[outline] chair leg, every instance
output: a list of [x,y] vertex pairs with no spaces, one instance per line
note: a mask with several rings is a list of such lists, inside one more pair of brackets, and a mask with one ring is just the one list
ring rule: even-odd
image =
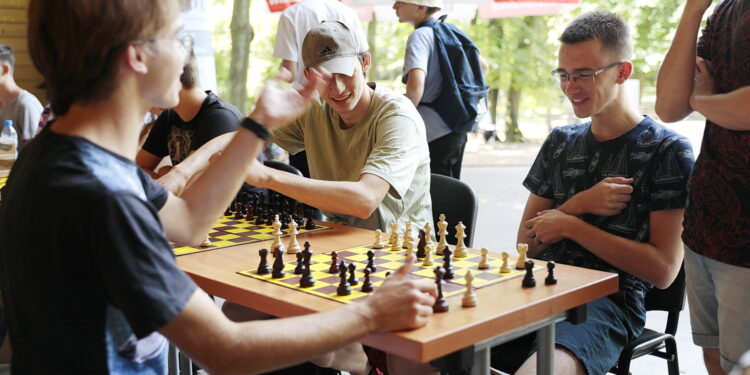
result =
[[629,371],[630,365],[632,358],[632,348],[626,347],[621,354],[617,364],[617,375],[629,375]]
[[667,360],[668,370],[668,375],[679,375],[679,365],[677,349],[676,345],[676,341],[674,338],[670,338],[665,340],[666,352],[670,358]]

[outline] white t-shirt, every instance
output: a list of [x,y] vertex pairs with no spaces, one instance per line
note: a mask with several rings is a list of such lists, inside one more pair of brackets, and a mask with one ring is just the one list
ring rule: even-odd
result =
[[304,39],[308,31],[323,21],[333,20],[343,22],[354,34],[354,39],[358,52],[366,52],[369,47],[356,14],[353,10],[337,0],[304,0],[284,10],[279,20],[273,54],[275,58],[297,62],[297,72],[294,81],[299,82],[303,77],[304,64],[301,60],[301,50]]
[[362,173],[377,175],[391,185],[389,191],[374,213],[367,219],[329,212],[325,213],[328,221],[368,229],[388,230],[390,223],[397,222],[401,227],[406,219],[421,228],[428,222],[432,224],[432,213],[430,193],[430,160],[423,122],[413,105],[404,95],[376,89],[365,118],[352,128],[341,129],[339,114],[324,104],[315,104],[291,124],[274,132],[274,142],[292,154],[306,149],[312,178],[331,181],[358,181]]
[[23,143],[32,139],[36,134],[43,109],[43,107],[37,98],[26,90],[22,90],[16,98],[7,103],[4,107],[0,107],[0,125],[4,124],[4,120],[12,120],[18,139],[18,150],[20,151],[23,147]]

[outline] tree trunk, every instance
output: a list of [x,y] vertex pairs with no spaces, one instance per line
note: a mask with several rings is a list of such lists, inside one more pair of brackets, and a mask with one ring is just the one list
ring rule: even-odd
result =
[[371,57],[371,62],[370,66],[367,81],[378,81],[379,75],[377,71],[377,65],[378,57],[376,52],[377,50],[376,46],[377,36],[377,26],[378,22],[376,21],[374,12],[373,12],[371,21],[368,24],[367,37],[367,41],[369,46],[369,50]]
[[249,11],[251,0],[234,0],[233,12],[230,26],[232,42],[229,77],[229,91],[227,99],[239,109],[241,113],[246,113],[247,109],[247,74],[249,67],[249,59],[250,45],[254,37],[254,33],[249,21]]
[[512,78],[508,91],[507,100],[505,142],[523,142],[524,138],[518,126],[518,115],[521,97],[521,89],[517,88]]
[[488,99],[488,103],[490,118],[492,124],[497,124],[497,108],[499,93],[499,88],[491,88],[489,92]]

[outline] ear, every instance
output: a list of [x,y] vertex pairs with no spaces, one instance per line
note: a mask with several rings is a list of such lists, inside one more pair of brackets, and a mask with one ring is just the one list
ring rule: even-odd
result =
[[370,52],[366,52],[364,56],[364,58],[362,62],[362,69],[363,73],[367,73],[371,63],[371,55],[368,53]]
[[624,83],[627,79],[629,79],[633,72],[633,66],[632,62],[628,61],[625,61],[619,66],[617,83],[620,84]]
[[0,66],[0,76],[9,74],[10,72],[10,65],[8,64],[3,64],[1,65]]
[[142,74],[148,74],[148,68],[145,62],[147,57],[143,50],[142,46],[129,45],[126,50],[123,56],[123,63],[132,70],[137,73]]

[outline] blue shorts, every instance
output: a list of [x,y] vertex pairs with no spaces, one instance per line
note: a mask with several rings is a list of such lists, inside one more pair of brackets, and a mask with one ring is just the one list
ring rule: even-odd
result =
[[685,265],[688,301],[690,309],[690,317],[694,344],[704,348],[719,348],[722,368],[728,372],[736,365],[741,355],[750,348],[750,325],[745,323],[750,309],[750,268],[736,266],[717,261],[694,252],[686,247],[685,252]]
[[619,292],[610,296],[596,300],[588,304],[588,313],[586,321],[578,325],[574,325],[568,322],[557,323],[555,333],[556,343],[570,351],[581,361],[589,375],[606,374],[617,362],[623,349],[628,342],[641,334],[644,328],[646,315],[643,299],[639,292]]

